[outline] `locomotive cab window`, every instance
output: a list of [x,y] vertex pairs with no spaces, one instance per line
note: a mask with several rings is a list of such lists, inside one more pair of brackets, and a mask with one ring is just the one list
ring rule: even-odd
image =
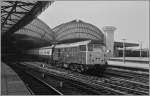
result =
[[86,45],[81,45],[80,47],[80,51],[86,51]]
[[103,45],[98,44],[94,44],[93,52],[94,51],[98,51],[102,52],[104,47]]
[[88,47],[88,51],[93,51],[93,44],[89,44]]
[[94,48],[101,48],[101,45],[99,44],[94,44]]
[[88,47],[88,51],[99,51],[103,50],[103,46],[99,44],[89,44]]

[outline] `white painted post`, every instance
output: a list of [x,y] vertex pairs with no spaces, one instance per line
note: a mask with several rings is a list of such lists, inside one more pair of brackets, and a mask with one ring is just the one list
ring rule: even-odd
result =
[[60,87],[63,87],[63,81],[60,81]]
[[86,44],[86,64],[88,63],[88,59],[87,61],[88,55],[88,44]]
[[140,57],[142,57],[142,42],[140,40]]
[[122,39],[123,41],[123,61],[125,64],[125,40],[127,39]]

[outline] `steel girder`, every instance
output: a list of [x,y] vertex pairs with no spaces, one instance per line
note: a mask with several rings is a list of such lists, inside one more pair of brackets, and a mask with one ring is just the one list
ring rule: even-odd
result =
[[7,36],[9,36],[15,32],[19,29],[26,25],[32,21],[34,19],[50,5],[54,2],[52,1],[2,1],[1,12],[1,30],[2,28],[1,32],[5,34]]

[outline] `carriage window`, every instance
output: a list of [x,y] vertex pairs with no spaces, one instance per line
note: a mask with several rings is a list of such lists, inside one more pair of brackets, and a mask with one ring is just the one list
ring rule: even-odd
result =
[[80,51],[86,51],[86,46],[85,45],[81,45],[80,47]]
[[61,50],[59,48],[58,50],[58,57],[60,57],[60,54]]

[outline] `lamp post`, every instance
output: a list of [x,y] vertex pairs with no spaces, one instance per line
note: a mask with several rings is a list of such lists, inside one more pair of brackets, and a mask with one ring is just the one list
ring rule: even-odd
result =
[[125,40],[127,39],[122,39],[123,41],[123,61],[125,64]]
[[140,57],[142,57],[142,42],[140,40]]

